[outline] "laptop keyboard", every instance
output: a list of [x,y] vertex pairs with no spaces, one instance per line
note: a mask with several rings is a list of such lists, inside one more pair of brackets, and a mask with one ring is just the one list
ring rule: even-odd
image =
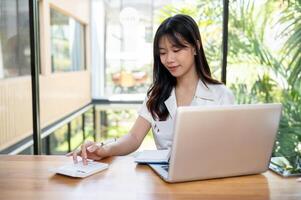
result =
[[164,170],[168,172],[169,168],[169,165],[165,165],[161,166]]

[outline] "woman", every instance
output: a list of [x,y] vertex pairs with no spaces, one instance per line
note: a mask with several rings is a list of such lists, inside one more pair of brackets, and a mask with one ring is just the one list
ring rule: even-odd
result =
[[103,146],[91,141],[86,142],[81,146],[81,150],[69,153],[68,155],[72,155],[75,163],[78,155],[82,157],[85,165],[87,163],[86,158],[98,160],[108,156],[125,155],[137,150],[151,127],[152,129],[156,145],[158,149],[171,148],[173,136],[171,132],[175,116],[176,108],[180,106],[190,106],[213,105],[230,104],[234,103],[234,97],[231,91],[226,88],[223,84],[211,77],[210,69],[205,56],[198,27],[196,23],[190,16],[179,14],[165,20],[159,27],[155,35],[154,42],[154,54],[153,83],[147,93],[147,97],[144,102],[139,112],[139,115],[129,133],[119,139],[115,142]]

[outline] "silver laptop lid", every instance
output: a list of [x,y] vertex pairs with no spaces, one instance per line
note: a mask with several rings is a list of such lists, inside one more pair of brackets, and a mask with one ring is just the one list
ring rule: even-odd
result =
[[255,105],[238,105],[195,107],[180,107],[177,109],[176,120],[174,129],[175,133],[173,143],[169,169],[168,181],[173,182],[205,179],[261,173],[267,170],[277,131],[281,113],[281,104],[259,104]]

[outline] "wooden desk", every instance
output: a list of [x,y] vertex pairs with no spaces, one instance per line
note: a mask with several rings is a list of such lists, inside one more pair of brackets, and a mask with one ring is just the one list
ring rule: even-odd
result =
[[163,181],[147,166],[136,165],[133,161],[133,157],[128,156],[105,159],[104,162],[111,164],[109,169],[84,179],[78,179],[65,177],[60,175],[56,175],[48,171],[48,167],[54,167],[66,164],[72,159],[62,156],[9,156],[5,155],[0,157],[0,200],[32,200],[53,199],[57,200],[64,199],[68,200],[81,199],[88,199],[92,200],[101,199],[107,200],[114,199],[128,199],[132,200],[137,199],[141,200],[156,199],[172,200],[173,199],[226,199],[230,200],[241,199],[245,200],[256,199],[301,199],[301,182],[296,182],[296,178],[282,178],[271,172],[267,172],[261,175],[256,175],[240,177],[190,182],[185,183],[169,184]]

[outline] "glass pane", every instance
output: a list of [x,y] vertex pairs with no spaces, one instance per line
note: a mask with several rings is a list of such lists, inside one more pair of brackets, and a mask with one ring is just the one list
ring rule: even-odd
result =
[[82,116],[80,116],[73,120],[72,119],[71,126],[71,149],[75,149],[80,146],[80,145],[83,141],[83,137],[82,124]]
[[50,153],[53,154],[64,154],[68,152],[68,126],[66,125],[57,130],[49,136],[50,138]]
[[[133,0],[125,0],[123,1],[110,1],[106,8],[107,12],[106,19],[106,60],[105,65],[106,76],[105,91],[107,96],[113,98],[120,98],[119,94],[136,94],[137,98],[144,96],[152,80],[152,63],[153,55],[152,44],[155,31],[161,22],[168,17],[178,13],[183,13],[192,16],[198,23],[202,37],[202,40],[209,64],[216,79],[220,79],[221,70],[221,52],[222,30],[222,2],[217,0],[192,1],[176,0],[178,1],[171,0],[167,1],[151,0],[138,2]],[[138,97],[137,94],[143,94]]]
[[151,0],[143,1],[139,2],[131,0],[127,0],[125,1],[110,1],[107,8],[106,29],[106,90],[107,95],[110,96],[114,94],[129,93],[133,94],[144,93],[150,83],[151,78],[152,38],[152,9]]
[[52,72],[74,71],[85,70],[85,35],[84,26],[73,18],[62,14],[54,9],[50,9],[51,36],[51,60]]
[[301,9],[299,1],[247,0],[249,1],[237,1],[230,3],[229,32],[229,46],[227,76],[227,83],[235,93],[236,99],[238,103],[256,103],[281,102],[283,106],[283,112],[273,156],[283,156],[288,162],[282,162],[284,168],[290,170],[290,172],[301,172],[300,162],[301,158],[301,138],[300,134],[301,126],[301,70],[300,66],[301,60],[301,39],[300,35],[301,31]]
[[[94,129],[93,120],[93,110],[91,109],[89,110],[83,114],[73,119],[70,123],[70,134],[71,138],[70,145],[71,150],[73,150],[77,148],[83,143],[84,139],[85,139],[86,140],[94,141],[94,134],[93,127]],[[68,152],[69,151],[68,134],[68,124],[66,124],[55,131],[49,135],[49,144],[50,154],[64,154]],[[85,138],[84,138],[83,129],[83,116],[85,116],[85,121],[84,119],[85,127]],[[44,150],[46,151],[47,145],[48,145],[45,138],[44,140],[45,146]]]
[[[117,138],[121,137],[129,132],[134,122],[137,117],[137,109],[132,108],[128,108],[125,104],[123,109],[119,105],[117,109],[112,106],[112,108],[110,109],[103,109],[102,106],[96,106],[97,111],[100,115],[100,119],[97,119],[97,125],[98,129],[97,131],[99,140],[104,141],[102,140],[107,140],[113,138]],[[151,130],[147,135],[143,141],[142,145],[140,146],[140,150],[143,149],[154,149],[156,148],[154,142],[152,132],[151,134]],[[106,107],[105,104],[104,107]]]
[[[32,134],[33,130],[32,123],[32,99],[30,67],[30,55],[29,10],[28,6],[29,2],[25,0],[1,0],[0,3],[0,152],[9,153],[15,150],[21,151],[23,148],[18,142],[32,139]],[[31,154],[33,149],[29,148],[22,153],[24,154]]]
[[28,5],[28,1],[16,0],[1,0],[0,3],[0,79],[3,78],[13,77],[25,75],[30,75],[30,52],[29,29],[29,22]]
[[85,120],[84,124],[85,128],[85,140],[89,140],[93,141],[94,139],[94,126],[93,119],[94,121],[93,114],[93,109],[88,110],[84,115],[85,115]]

